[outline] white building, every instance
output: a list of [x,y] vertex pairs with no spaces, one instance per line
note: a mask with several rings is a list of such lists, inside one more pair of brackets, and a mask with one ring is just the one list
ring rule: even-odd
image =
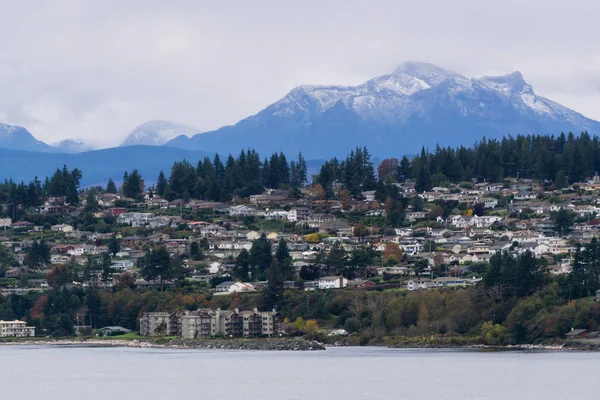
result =
[[112,262],[111,268],[118,271],[127,271],[133,269],[134,265],[134,263],[130,260],[116,260]]
[[273,209],[271,210],[267,210],[265,214],[265,219],[272,220],[288,220],[288,216],[289,214],[288,212],[284,210]]
[[28,327],[24,321],[20,321],[16,320],[12,321],[6,321],[0,320],[0,337],[31,337],[35,336],[35,327]]
[[60,225],[55,225],[51,227],[51,230],[54,232],[61,232],[65,233],[69,232],[73,232],[73,226],[65,224],[58,224]]
[[292,208],[288,213],[288,217],[287,217],[289,222],[294,222],[305,221],[309,218],[310,214],[310,210],[307,208]]
[[319,279],[319,289],[335,289],[346,288],[348,281],[345,277],[341,276],[326,276]]

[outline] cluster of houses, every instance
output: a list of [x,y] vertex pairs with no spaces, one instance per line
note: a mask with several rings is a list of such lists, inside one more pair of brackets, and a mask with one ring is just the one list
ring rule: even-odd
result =
[[243,311],[236,309],[231,311],[225,310],[199,309],[195,311],[167,312],[158,312],[144,313],[140,320],[140,334],[144,336],[177,336],[185,338],[200,338],[221,336],[226,337],[257,337],[278,335],[282,330],[282,319],[280,314],[275,311],[261,312],[256,309]]
[[[57,224],[42,227],[24,218],[14,221],[10,218],[0,218],[0,243],[15,261],[8,265],[0,265],[0,290],[4,294],[23,294],[32,290],[45,291],[50,286],[44,277],[57,265],[72,264],[84,267],[109,252],[108,243],[114,235],[120,241],[120,250],[110,256],[113,279],[101,280],[99,274],[91,275],[89,282],[74,283],[109,288],[118,281],[120,273],[133,275],[135,289],[146,290],[156,286],[169,287],[176,283],[144,281],[139,274],[139,261],[149,247],[164,245],[171,255],[185,255],[186,280],[209,284],[216,277],[220,283],[209,289],[218,294],[259,291],[265,282],[238,282],[231,278],[237,256],[243,250],[250,250],[254,242],[264,234],[274,250],[280,238],[287,242],[296,272],[314,266],[319,256],[338,244],[349,254],[358,248],[369,246],[381,255],[381,260],[367,267],[362,280],[351,280],[325,272],[319,277],[304,281],[303,289],[319,289],[368,288],[391,279],[401,279],[409,290],[461,287],[475,284],[480,270],[476,267],[486,263],[495,254],[506,251],[516,255],[529,251],[548,260],[549,272],[556,275],[569,273],[577,243],[585,244],[600,234],[598,195],[600,177],[580,185],[578,190],[568,188],[562,191],[546,192],[540,184],[526,180],[499,184],[475,183],[467,188],[456,185],[435,188],[420,194],[409,181],[398,185],[403,196],[411,198],[404,213],[404,222],[393,228],[377,228],[373,221],[386,218],[385,206],[376,201],[376,192],[368,191],[351,201],[324,200],[308,188],[302,188],[302,198],[296,199],[283,190],[275,190],[226,203],[178,199],[170,201],[148,194],[142,203],[116,194],[101,194],[96,197],[100,208],[92,215],[99,219],[111,216],[115,222],[109,231],[95,232],[85,230],[74,222],[83,211],[85,196],[78,207],[65,204],[65,198],[49,198],[36,212],[53,217]],[[28,249],[42,237],[50,247],[50,262],[32,271],[25,260]],[[552,213],[568,209],[577,219],[569,232],[556,232]],[[390,263],[384,256],[392,246],[404,256]],[[202,258],[191,257],[192,243],[203,243]],[[296,288],[293,282],[286,282],[286,289]]]

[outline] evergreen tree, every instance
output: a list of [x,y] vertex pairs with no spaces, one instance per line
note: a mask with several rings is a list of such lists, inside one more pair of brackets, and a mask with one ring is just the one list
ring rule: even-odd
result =
[[173,262],[166,247],[162,246],[151,250],[143,259],[142,262],[141,274],[144,279],[150,281],[155,281],[159,279],[161,284],[161,290],[164,290],[164,281],[175,278],[179,272],[177,263]]
[[295,275],[292,264],[292,259],[286,242],[282,237],[278,244],[275,254],[275,258],[278,262],[280,268],[285,279],[293,280]]
[[110,194],[116,194],[117,192],[117,188],[115,183],[110,177],[106,188],[106,192]]
[[144,187],[144,182],[141,175],[137,169],[134,169],[131,173],[125,172],[123,179],[123,193],[125,197],[132,198],[137,198],[143,193]]
[[560,190],[565,188],[569,186],[567,180],[564,170],[559,170],[556,174],[554,182],[554,189],[556,190]]
[[403,182],[410,178],[411,176],[411,169],[412,169],[410,161],[406,156],[403,156],[398,166],[396,174],[396,180],[399,182]]
[[246,249],[242,249],[238,255],[233,273],[234,277],[242,281],[246,282],[250,280],[250,253]]
[[345,250],[342,246],[340,242],[335,242],[330,251],[325,261],[327,266],[333,273],[337,274],[341,274],[344,270],[346,266],[347,262],[347,254]]
[[86,203],[84,209],[85,212],[94,212],[98,210],[99,206],[98,202],[96,198],[96,190],[94,189],[90,189],[86,192],[85,201]]
[[27,250],[25,264],[32,268],[41,268],[46,265],[50,263],[50,248],[43,239],[40,241],[34,241],[31,246]]
[[250,251],[250,256],[251,276],[252,280],[264,279],[266,271],[271,264],[272,258],[271,246],[264,233],[263,233],[259,239],[254,241]]
[[168,182],[162,169],[159,173],[157,180],[156,187],[156,192],[161,198],[165,198],[167,193],[168,186]]
[[267,284],[264,290],[263,299],[263,307],[266,309],[271,309],[276,308],[281,305],[284,297],[284,276],[278,261],[277,259],[273,259],[267,271]]
[[554,229],[556,233],[562,236],[568,235],[571,231],[574,223],[574,213],[571,211],[563,208],[557,212],[553,214],[554,225]]
[[113,270],[111,266],[111,259],[109,254],[107,253],[103,253],[102,256],[102,270],[101,279],[102,281],[105,285],[111,281],[112,279]]
[[110,239],[108,245],[108,249],[110,253],[114,257],[119,252],[121,248],[120,241],[115,234],[113,234]]

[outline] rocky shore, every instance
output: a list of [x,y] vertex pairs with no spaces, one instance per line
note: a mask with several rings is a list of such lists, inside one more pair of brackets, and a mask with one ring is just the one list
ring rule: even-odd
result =
[[50,339],[1,341],[0,345],[39,345],[76,346],[112,347],[155,348],[190,349],[215,349],[238,350],[277,351],[304,351],[325,350],[325,346],[319,342],[300,339],[182,339],[154,338],[126,340],[114,339]]

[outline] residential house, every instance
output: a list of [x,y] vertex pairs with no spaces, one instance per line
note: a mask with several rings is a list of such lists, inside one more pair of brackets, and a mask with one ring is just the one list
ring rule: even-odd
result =
[[497,207],[499,202],[498,201],[497,199],[493,198],[484,198],[483,200],[484,208],[489,209],[493,209]]
[[113,260],[111,267],[113,269],[121,272],[130,270],[134,268],[134,262],[130,260]]
[[51,227],[52,232],[62,232],[64,233],[69,232],[73,232],[74,229],[73,226],[66,224],[59,224]]
[[517,200],[534,200],[538,197],[537,196],[534,192],[528,191],[519,191],[514,195],[514,199]]
[[360,279],[354,279],[356,280],[351,280],[347,282],[347,288],[356,289],[366,289],[370,288],[375,287],[375,285],[372,281]]
[[256,290],[253,285],[249,283],[227,281],[219,284],[215,287],[215,293],[224,293],[245,292],[252,292]]
[[255,208],[243,205],[237,205],[229,208],[229,215],[232,216],[241,217],[254,216],[258,214],[256,209]]
[[427,218],[429,214],[428,212],[424,211],[415,211],[411,212],[408,212],[405,214],[406,218],[406,220],[410,222],[414,222],[418,220]]
[[292,208],[288,213],[288,221],[291,222],[302,222],[308,220],[310,215],[310,210],[307,208],[299,207],[295,207],[297,208]]
[[345,288],[348,283],[348,279],[342,276],[326,276],[319,279],[318,285],[319,289],[336,289]]

